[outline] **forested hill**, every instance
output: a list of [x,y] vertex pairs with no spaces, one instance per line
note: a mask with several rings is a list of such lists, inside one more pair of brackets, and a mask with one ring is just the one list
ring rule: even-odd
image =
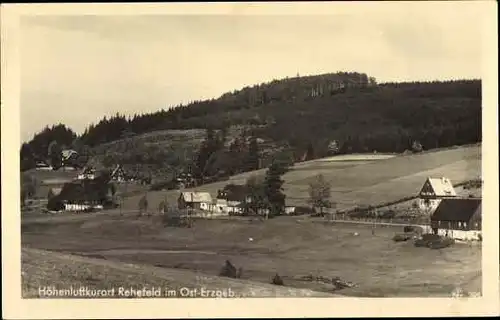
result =
[[[115,140],[157,130],[182,129],[225,129],[239,125],[248,128],[252,135],[262,139],[286,145],[299,153],[308,150],[316,157],[325,155],[332,141],[338,142],[339,152],[401,152],[410,148],[413,141],[418,140],[427,149],[472,143],[481,141],[481,80],[472,80],[377,84],[375,79],[360,73],[336,73],[314,76],[287,78],[245,88],[224,94],[217,99],[198,101],[153,113],[128,117],[117,115],[109,120],[105,118],[88,128],[77,140],[77,145],[92,147]],[[74,136],[72,132],[56,137],[47,133],[52,131],[48,128],[29,143],[30,149],[37,154],[45,153],[51,139],[67,145],[67,140]]]

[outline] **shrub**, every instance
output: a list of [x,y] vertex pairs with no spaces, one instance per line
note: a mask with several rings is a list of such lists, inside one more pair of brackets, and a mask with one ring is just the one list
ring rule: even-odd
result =
[[272,280],[272,284],[276,285],[280,285],[283,286],[284,284],[283,280],[282,279],[279,275],[280,274],[276,273]]
[[445,248],[451,246],[455,242],[453,239],[449,238],[441,238],[441,239],[433,241],[430,241],[428,245],[430,249],[440,249]]
[[396,212],[394,210],[390,209],[385,211],[381,214],[381,218],[386,219],[391,219],[395,217],[396,216]]
[[222,268],[219,274],[220,276],[232,278],[236,278],[240,275],[235,266],[228,260],[227,261],[226,259],[225,264]]
[[411,235],[405,234],[396,234],[393,238],[392,240],[396,242],[406,241],[410,239],[411,237]]

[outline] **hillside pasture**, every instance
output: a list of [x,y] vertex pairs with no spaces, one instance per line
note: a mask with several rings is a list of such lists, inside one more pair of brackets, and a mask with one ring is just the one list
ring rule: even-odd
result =
[[349,161],[347,162],[356,161],[370,161],[388,159],[397,156],[397,154],[387,154],[371,153],[369,154],[352,154],[340,155],[329,157],[324,158],[316,160],[316,161],[321,162],[344,161]]
[[[41,282],[51,283],[54,269],[48,265],[60,265],[59,280],[71,277],[72,272],[77,272],[71,281],[83,281],[85,275],[91,277],[95,285],[121,283],[125,280],[121,275],[127,272],[127,264],[141,265],[139,274],[142,284],[157,285],[163,280],[146,275],[162,273],[174,275],[173,269],[180,270],[173,282],[189,286],[199,284],[192,274],[183,275],[180,271],[195,272],[204,277],[212,278],[217,276],[226,258],[236,266],[243,268],[242,278],[235,282],[246,281],[256,283],[269,284],[274,274],[279,273],[287,287],[360,297],[402,297],[449,296],[457,286],[469,291],[481,292],[481,247],[458,244],[442,250],[415,247],[411,242],[397,243],[391,240],[395,233],[401,232],[401,227],[377,227],[373,236],[371,226],[351,224],[327,224],[316,219],[306,218],[282,217],[263,222],[255,220],[232,219],[228,220],[196,220],[193,228],[163,227],[160,216],[138,218],[131,212],[121,216],[114,214],[95,214],[69,220],[47,219],[43,222],[24,222],[22,228],[22,248],[55,251],[67,256],[59,262],[46,261],[43,256],[36,256],[31,262],[23,260],[24,286],[28,293]],[[355,287],[333,292],[332,285],[300,280],[306,275],[339,278],[354,283]],[[102,259],[93,264],[110,267],[107,278],[99,271],[86,271],[86,261],[79,257]],[[80,264],[84,262],[82,271],[71,271]],[[80,256],[72,258],[69,254]]]
[[[428,176],[439,177],[444,176],[450,179],[454,183],[481,177],[481,145],[475,145],[408,155],[401,155],[385,159],[366,162],[360,161],[341,161],[323,162],[315,160],[296,165],[291,171],[284,175],[284,187],[288,205],[307,205],[309,184],[317,174],[323,174],[326,180],[331,182],[332,188],[331,200],[337,203],[337,210],[347,209],[357,206],[376,205],[401,199],[413,195],[417,195],[425,180]],[[218,191],[229,183],[242,184],[252,175],[265,176],[266,168],[255,171],[233,176],[227,181],[217,182],[186,190],[192,190],[209,192],[214,198]],[[180,192],[176,191],[156,191],[147,193],[149,202],[152,207],[157,207],[160,202],[165,199],[174,204]],[[124,200],[125,209],[136,209],[141,195],[135,195]]]

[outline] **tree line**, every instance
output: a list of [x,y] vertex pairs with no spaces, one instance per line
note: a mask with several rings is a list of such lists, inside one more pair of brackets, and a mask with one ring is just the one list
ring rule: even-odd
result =
[[[288,146],[293,158],[309,160],[335,153],[378,152],[401,152],[411,149],[417,141],[423,150],[472,143],[481,141],[481,80],[473,80],[395,83],[377,84],[375,79],[361,73],[332,73],[324,75],[288,78],[252,86],[224,94],[217,99],[198,101],[153,113],[128,117],[119,114],[90,125],[81,136],[77,136],[72,130],[61,124],[43,130],[21,148],[21,158],[24,163],[32,162],[40,155],[49,157],[49,145],[54,141],[62,148],[70,146],[91,155],[92,148],[103,143],[161,129],[207,129],[207,137],[202,145],[189,160],[192,170],[199,177],[220,174],[230,174],[259,168],[261,157],[257,137]],[[134,156],[129,160],[142,165],[146,154],[150,162],[164,165],[169,150],[148,151]],[[232,125],[244,125],[249,131],[228,144],[227,130]],[[182,166],[180,157],[173,157],[167,162]]]

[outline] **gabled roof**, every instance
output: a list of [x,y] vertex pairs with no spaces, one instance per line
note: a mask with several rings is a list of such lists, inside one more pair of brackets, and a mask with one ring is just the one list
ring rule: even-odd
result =
[[229,201],[237,201],[241,202],[245,201],[246,198],[249,193],[248,187],[245,185],[227,184],[222,191],[219,193],[218,198],[223,199],[225,199]]
[[58,195],[58,199],[62,201],[66,201],[70,202],[77,201],[101,201],[105,199],[108,192],[109,192],[109,188],[107,184],[106,184],[90,181],[83,183],[77,183],[73,182],[64,184],[64,185],[61,191]]
[[124,174],[124,171],[121,165],[117,165],[113,171],[112,170],[111,176],[114,177],[116,175],[120,174]]
[[51,194],[55,196],[60,194],[63,188],[57,187],[52,187],[54,188],[50,188],[49,191],[50,193],[51,191]]
[[181,195],[185,202],[192,203],[212,203],[212,199],[211,195],[207,192],[182,192]]
[[75,150],[67,149],[65,151],[64,149],[61,153],[63,160],[69,159],[70,157],[74,155],[78,155],[78,154]]
[[473,217],[476,219],[481,219],[482,210],[481,209],[481,199],[476,199],[458,198],[454,199],[452,198],[450,199],[443,199],[440,203],[435,211],[431,217],[431,221],[464,221],[469,222]]
[[432,178],[428,177],[421,190],[419,195],[423,197],[453,197],[457,196],[452,183],[449,179],[444,177],[440,178]]

